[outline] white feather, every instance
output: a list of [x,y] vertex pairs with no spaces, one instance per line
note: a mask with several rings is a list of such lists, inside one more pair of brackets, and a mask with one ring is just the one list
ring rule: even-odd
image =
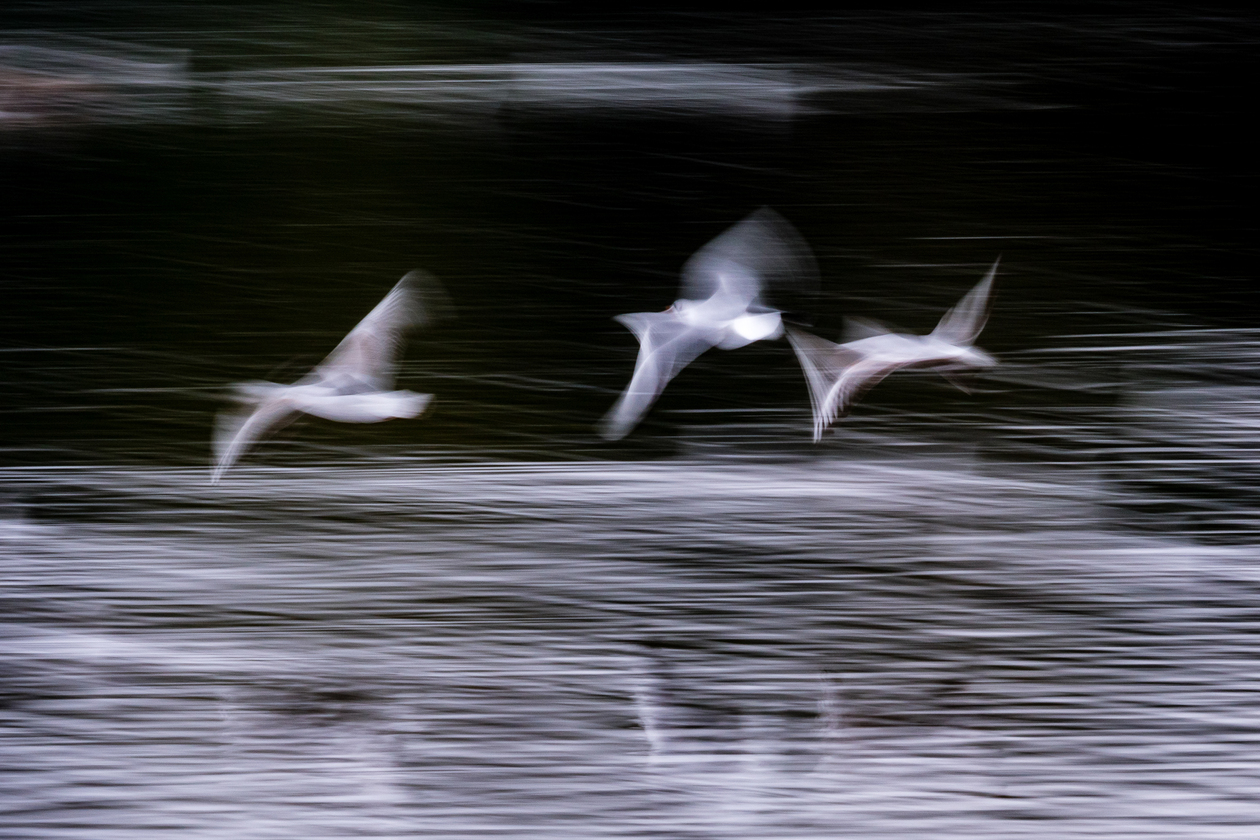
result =
[[768,280],[799,284],[813,278],[813,262],[802,240],[785,220],[767,208],[760,209],[707,244],[689,259],[683,270],[682,296],[665,312],[626,314],[615,318],[633,332],[641,344],[632,380],[600,423],[600,434],[613,441],[629,433],[653,404],[665,387],[687,364],[712,347],[735,349],[759,340],[774,339],[783,335],[781,312],[762,304],[762,293]]
[[216,424],[215,445],[216,461],[211,480],[214,484],[255,442],[304,413],[340,422],[365,423],[419,416],[431,400],[431,395],[392,390],[396,362],[407,329],[436,318],[444,297],[436,281],[419,271],[406,274],[374,309],[368,313],[318,366],[292,386],[257,381],[236,385],[234,398],[246,406],[245,410],[222,414]]
[[996,260],[985,277],[943,317],[934,331],[926,336],[895,333],[880,324],[862,319],[850,319],[849,334],[862,336],[840,343],[833,343],[795,327],[788,328],[788,336],[807,380],[814,415],[813,440],[818,443],[826,427],[848,412],[861,395],[893,372],[905,368],[933,368],[947,374],[953,370],[994,366],[997,360],[972,345],[988,318],[992,286],[998,264]]

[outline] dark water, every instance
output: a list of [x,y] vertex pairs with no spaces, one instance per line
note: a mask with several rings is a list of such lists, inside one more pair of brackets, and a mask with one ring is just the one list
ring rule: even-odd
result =
[[[0,701],[4,836],[20,837],[1252,837],[1260,819],[1255,542],[1260,415],[1250,140],[1243,119],[1258,20],[1233,13],[1159,9],[1051,16],[1026,12],[797,14],[767,17],[363,5],[166,8],[23,5],[10,12],[0,43],[0,169],[4,175],[0,541],[4,552]],[[882,384],[819,445],[812,445],[805,382],[786,342],[707,353],[680,375],[630,438],[608,445],[593,430],[633,369],[635,341],[611,316],[667,306],[690,253],[764,203],[791,219],[816,251],[822,274],[813,328],[831,338],[850,314],[926,331],[1001,253],[997,307],[979,343],[1003,362],[965,395],[929,374],[900,374]],[[229,382],[295,379],[310,369],[405,271],[420,266],[441,277],[459,316],[409,341],[399,386],[437,395],[424,419],[358,426],[303,420],[259,445],[216,488],[208,485],[209,433]]]

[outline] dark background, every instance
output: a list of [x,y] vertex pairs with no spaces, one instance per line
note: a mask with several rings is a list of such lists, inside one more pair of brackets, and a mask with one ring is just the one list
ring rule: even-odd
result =
[[[824,279],[815,324],[833,338],[844,314],[863,314],[922,331],[1002,253],[999,306],[981,344],[1001,356],[1040,348],[1057,336],[1193,326],[1251,326],[1258,301],[1252,276],[1254,156],[1244,109],[1249,103],[1257,19],[1233,11],[1113,6],[1055,13],[981,5],[946,13],[793,7],[776,16],[654,9],[589,15],[564,4],[201,4],[17,5],[3,19],[11,43],[33,29],[185,51],[192,86],[177,118],[157,122],[100,120],[0,127],[2,311],[5,463],[114,462],[201,463],[223,385],[250,377],[290,381],[316,363],[405,270],[423,266],[447,283],[460,319],[413,339],[400,384],[439,395],[427,420],[345,430],[316,422],[292,428],[258,456],[355,442],[392,451],[523,457],[657,456],[686,411],[793,411],[791,429],[763,431],[789,439],[805,429],[806,392],[785,343],[706,355],[669,389],[638,440],[608,448],[591,431],[632,368],[634,339],[610,318],[621,312],[662,309],[674,298],[678,269],[693,250],[756,207],[769,203],[795,223],[816,251]],[[537,61],[726,61],[937,80],[936,87],[911,96],[874,92],[816,94],[789,120],[629,109],[585,113],[507,106],[474,123],[447,123],[412,112],[286,107],[238,118],[208,79],[247,69]],[[1014,392],[970,402],[948,390],[888,384],[885,404],[913,411],[1018,410],[1064,397]]]

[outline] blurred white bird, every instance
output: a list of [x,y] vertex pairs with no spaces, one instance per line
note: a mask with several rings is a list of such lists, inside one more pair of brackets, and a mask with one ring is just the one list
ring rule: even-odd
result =
[[850,332],[858,337],[836,344],[794,327],[788,327],[788,336],[807,378],[814,415],[814,442],[819,441],[825,428],[838,418],[846,414],[861,395],[891,373],[904,368],[933,368],[963,390],[968,390],[950,373],[967,368],[996,366],[996,359],[972,345],[988,319],[992,287],[1000,256],[982,280],[942,317],[935,329],[926,336],[895,333],[879,323],[852,318]]
[[211,481],[216,484],[228,468],[258,439],[292,421],[301,413],[343,422],[368,423],[397,418],[415,418],[423,412],[433,395],[393,390],[396,358],[403,345],[404,331],[431,322],[444,296],[433,278],[419,270],[407,273],[384,298],[313,371],[292,385],[260,382],[237,383],[235,398],[249,408],[220,415],[215,434],[216,462]]
[[667,385],[686,365],[710,348],[735,349],[759,340],[779,338],[783,333],[781,312],[762,303],[762,295],[768,283],[803,286],[814,280],[815,266],[808,247],[790,224],[770,208],[761,208],[708,243],[688,260],[682,271],[682,296],[663,312],[626,313],[615,318],[633,332],[641,345],[631,382],[601,422],[600,433],[608,440],[620,439],[632,430]]

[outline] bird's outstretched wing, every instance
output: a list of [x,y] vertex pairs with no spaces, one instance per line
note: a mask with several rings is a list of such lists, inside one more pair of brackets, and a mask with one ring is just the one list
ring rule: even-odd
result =
[[301,413],[281,395],[286,388],[282,386],[276,386],[274,395],[258,401],[252,410],[220,414],[216,424],[214,443],[216,462],[211,479],[211,484],[217,484],[222,476],[249,447],[263,436],[288,424]]
[[788,337],[804,373],[809,390],[814,420],[814,441],[818,443],[824,429],[839,416],[839,404],[834,398],[835,387],[849,369],[862,359],[862,354],[821,338],[798,328],[789,326],[787,330]]
[[983,329],[987,321],[991,304],[992,286],[1000,260],[1000,256],[993,264],[983,279],[954,306],[944,314],[931,336],[959,346],[967,346],[972,344]]
[[836,344],[795,327],[788,327],[787,334],[804,372],[809,388],[814,418],[814,443],[819,441],[824,430],[839,417],[846,415],[861,395],[904,364],[871,357],[844,344]]
[[395,363],[403,345],[405,332],[409,329],[425,325],[440,317],[446,308],[445,296],[436,280],[425,272],[413,271],[405,275],[368,315],[362,319],[338,345],[299,385],[319,381],[350,389],[357,387],[365,391],[392,389]]
[[758,302],[764,293],[812,294],[817,286],[817,268],[812,252],[795,228],[774,210],[762,207],[706,244],[689,259],[682,271],[682,297],[689,300],[706,300],[718,295],[740,302],[744,307]]
[[640,349],[631,381],[600,424],[600,435],[609,440],[617,440],[629,433],[651,406],[669,381],[699,355],[714,346],[714,341],[704,331],[685,325],[672,311],[653,313],[634,313],[617,316],[617,320],[633,332],[640,341]]

